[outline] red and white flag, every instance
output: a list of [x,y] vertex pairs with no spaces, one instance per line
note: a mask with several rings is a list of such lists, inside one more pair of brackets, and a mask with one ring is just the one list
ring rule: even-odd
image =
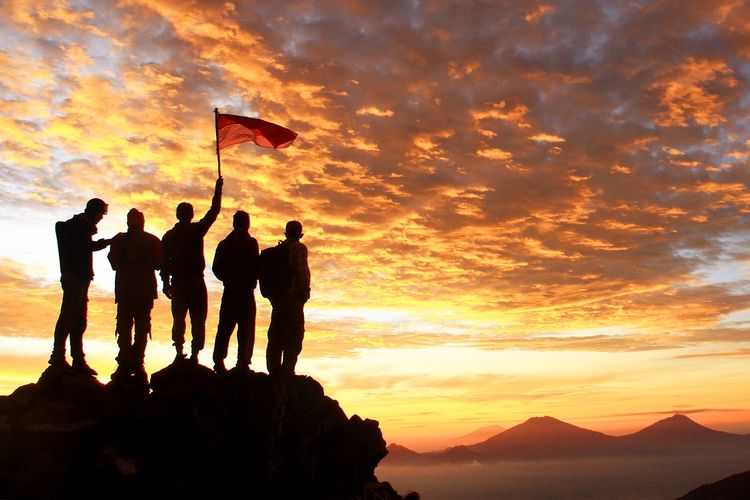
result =
[[219,150],[229,146],[246,142],[253,142],[260,147],[278,149],[287,148],[295,139],[298,134],[289,129],[260,119],[228,114],[217,114],[216,123]]

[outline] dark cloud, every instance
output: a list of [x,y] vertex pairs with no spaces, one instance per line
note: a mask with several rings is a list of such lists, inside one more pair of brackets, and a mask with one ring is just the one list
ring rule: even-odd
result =
[[689,415],[705,413],[732,413],[736,412],[743,413],[748,411],[747,409],[715,408],[677,408],[675,409],[662,411],[640,412],[619,414],[603,415],[602,417],[608,418],[615,417],[631,417],[650,416],[669,415],[680,414]]

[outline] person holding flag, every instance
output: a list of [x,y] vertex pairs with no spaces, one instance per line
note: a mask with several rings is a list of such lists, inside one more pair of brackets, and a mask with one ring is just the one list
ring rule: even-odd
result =
[[221,210],[223,178],[219,177],[216,181],[211,207],[199,222],[192,222],[194,215],[193,205],[184,201],[176,207],[176,216],[178,220],[174,227],[166,232],[162,239],[164,255],[164,264],[160,274],[163,282],[163,292],[171,301],[171,308],[173,319],[172,338],[176,351],[175,363],[186,358],[183,349],[186,327],[186,314],[190,315],[192,336],[190,361],[197,364],[199,353],[205,345],[205,328],[208,306],[208,297],[203,272],[205,267],[204,246],[204,237],[217,218]]
[[207,291],[203,274],[205,268],[204,237],[220,213],[223,179],[221,172],[220,149],[245,142],[253,142],[261,147],[275,149],[288,147],[298,136],[295,132],[275,124],[260,119],[236,115],[222,114],[215,108],[215,124],[218,176],[210,209],[200,221],[192,222],[194,212],[191,204],[182,201],[176,208],[177,224],[163,236],[164,264],[161,273],[164,294],[172,301],[171,307],[173,318],[172,337],[176,352],[175,363],[185,359],[184,347],[186,326],[186,315],[190,313],[192,337],[190,360],[197,364],[199,353],[205,345],[205,327],[208,305]]

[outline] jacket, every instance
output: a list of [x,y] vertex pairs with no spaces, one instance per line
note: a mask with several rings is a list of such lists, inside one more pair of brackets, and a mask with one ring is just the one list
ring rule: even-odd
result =
[[115,281],[115,301],[119,302],[123,300],[145,300],[157,298],[157,283],[154,271],[161,269],[163,262],[162,242],[155,236],[142,230],[129,229],[127,233],[119,233],[113,238],[108,258],[112,267],[116,272]]
[[93,267],[93,252],[107,247],[108,241],[103,239],[92,241],[92,237],[97,231],[96,226],[85,213],[74,215],[70,220],[57,222],[55,226],[57,240],[61,274],[63,278],[72,277],[91,282],[94,276]]
[[240,232],[233,230],[227,237],[218,244],[215,254],[212,269],[217,278],[223,282],[225,289],[241,289],[252,290],[256,287],[258,276],[259,249],[257,240],[245,232]]

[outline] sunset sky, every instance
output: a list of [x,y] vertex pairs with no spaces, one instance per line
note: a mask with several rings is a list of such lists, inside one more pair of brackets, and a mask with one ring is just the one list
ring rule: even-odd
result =
[[[419,449],[493,423],[508,427],[533,416],[549,415],[582,426],[613,433],[628,433],[678,410],[711,427],[750,434],[750,26],[750,9],[741,1],[369,1],[351,0],[269,2],[188,0],[52,1],[3,0],[0,11],[0,395],[37,380],[48,360],[61,296],[54,224],[82,211],[87,199],[97,196],[109,202],[109,213],[98,226],[103,238],[125,230],[125,213],[134,206],[146,214],[146,230],[161,237],[175,222],[174,209],[180,201],[192,202],[199,217],[208,209],[216,171],[213,110],[268,119],[300,134],[293,146],[275,152],[244,143],[221,151],[225,190],[222,213],[205,239],[208,263],[238,208],[251,213],[251,232],[265,248],[282,238],[286,220],[302,220],[312,276],[312,297],[306,306],[307,332],[298,372],[314,376],[348,413],[379,420],[386,439]],[[85,348],[89,362],[106,382],[115,366],[113,275],[104,251],[96,254]],[[155,306],[146,368],[152,373],[172,361],[170,304],[162,294]],[[209,295],[208,342],[200,360],[210,367],[221,285],[207,268]],[[253,369],[263,371],[269,305],[256,291],[259,309]]]

